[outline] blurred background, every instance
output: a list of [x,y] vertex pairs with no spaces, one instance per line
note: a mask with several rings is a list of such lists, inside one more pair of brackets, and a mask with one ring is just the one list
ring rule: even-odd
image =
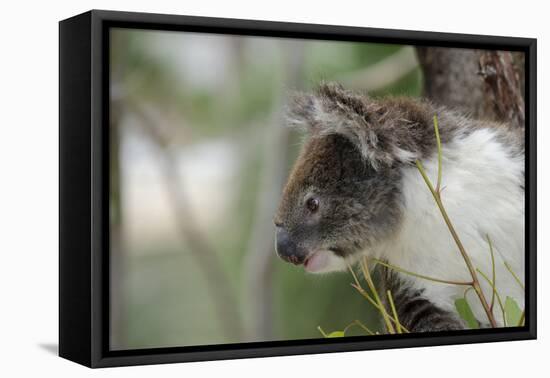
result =
[[[272,220],[286,177],[299,149],[302,136],[284,126],[285,101],[291,91],[313,89],[321,81],[338,81],[348,88],[365,91],[374,96],[393,94],[419,96],[422,89],[422,77],[414,50],[411,46],[269,38],[122,29],[111,29],[110,205],[111,232],[111,349],[130,349],[277,340],[321,338],[318,325],[326,331],[340,330],[357,318],[374,330],[380,328],[374,309],[349,285],[353,278],[345,273],[316,276],[279,260],[274,250],[274,228]],[[346,334],[362,334],[358,329]]]

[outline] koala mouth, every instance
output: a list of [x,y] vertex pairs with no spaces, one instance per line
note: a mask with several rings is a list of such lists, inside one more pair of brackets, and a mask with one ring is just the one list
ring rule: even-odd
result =
[[307,272],[314,273],[326,271],[329,266],[334,259],[334,256],[343,257],[345,254],[342,249],[338,248],[331,248],[327,249],[317,250],[309,254],[307,258],[303,262],[304,268]]
[[313,273],[322,271],[328,266],[330,258],[330,253],[333,253],[329,250],[319,250],[315,251],[308,256],[304,262],[304,269],[309,272]]

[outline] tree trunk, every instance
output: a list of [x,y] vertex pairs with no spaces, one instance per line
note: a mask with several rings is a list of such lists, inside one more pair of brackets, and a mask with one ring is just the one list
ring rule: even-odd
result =
[[429,47],[417,47],[417,54],[424,76],[424,96],[437,104],[446,106],[466,113],[476,118],[504,122],[520,127],[524,127],[525,115],[523,94],[524,80],[524,58],[523,53],[514,53],[503,51]]
[[416,52],[423,72],[424,95],[435,103],[468,113],[475,117],[479,117],[484,114],[483,97],[483,82],[478,74],[479,68],[478,62],[479,58],[479,51],[449,48],[418,47]]
[[520,75],[518,68],[514,64],[514,60],[511,52],[489,51],[483,51],[479,59],[480,65],[480,72],[484,82],[484,87],[486,96],[485,103],[488,112],[492,112],[497,120],[508,122],[518,127],[524,127],[525,123],[525,115],[524,100],[522,92],[520,76],[524,77],[524,70],[522,70]]

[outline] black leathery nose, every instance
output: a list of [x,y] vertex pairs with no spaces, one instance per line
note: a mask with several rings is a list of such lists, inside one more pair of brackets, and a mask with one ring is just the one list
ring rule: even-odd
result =
[[280,258],[295,265],[299,265],[303,263],[305,259],[305,256],[300,250],[292,239],[291,235],[282,227],[277,227],[276,236],[276,251]]

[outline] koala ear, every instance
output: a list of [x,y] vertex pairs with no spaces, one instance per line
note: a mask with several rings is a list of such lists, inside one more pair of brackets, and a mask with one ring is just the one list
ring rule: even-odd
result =
[[382,123],[388,112],[382,105],[366,96],[355,94],[346,90],[338,84],[322,84],[314,94],[301,94],[293,97],[288,115],[288,120],[291,125],[307,130],[313,138],[334,134],[339,134],[347,138],[356,146],[362,157],[376,169],[384,165],[391,165],[395,159],[395,155],[387,141],[389,136]]

